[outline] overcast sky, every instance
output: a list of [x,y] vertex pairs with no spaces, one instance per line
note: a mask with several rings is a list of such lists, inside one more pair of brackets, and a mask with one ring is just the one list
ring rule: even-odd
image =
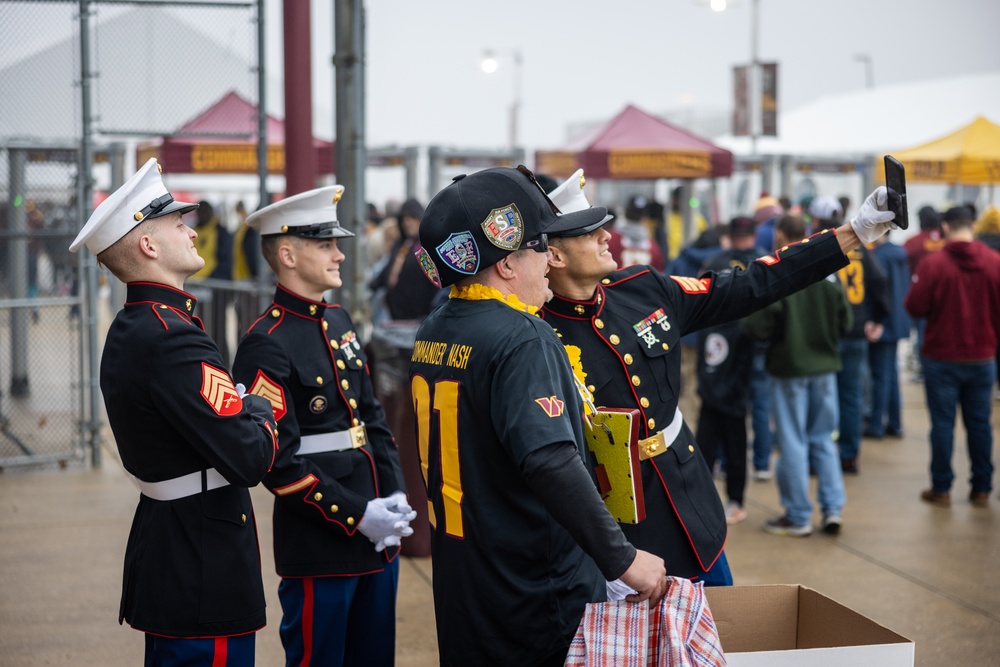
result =
[[[486,2],[474,0],[369,0],[365,5],[367,20],[367,132],[369,145],[430,144],[503,148],[507,145],[509,109],[514,96],[513,52],[523,54],[519,141],[532,149],[555,147],[565,142],[567,125],[608,118],[630,102],[655,114],[684,108],[728,112],[732,106],[732,66],[750,61],[752,0],[732,0],[726,12],[713,12],[705,0],[576,0],[572,2],[513,0]],[[876,86],[1000,69],[996,32],[1000,24],[1000,0],[759,0],[758,58],[779,63],[779,107],[789,109],[823,96],[865,87],[865,65],[855,58],[859,53],[871,58]],[[317,109],[332,109],[332,2],[312,0],[314,101]],[[271,74],[280,74],[281,1],[269,0]],[[479,68],[485,50],[498,53],[499,71],[489,76]],[[332,127],[332,119],[316,118],[317,129]]]

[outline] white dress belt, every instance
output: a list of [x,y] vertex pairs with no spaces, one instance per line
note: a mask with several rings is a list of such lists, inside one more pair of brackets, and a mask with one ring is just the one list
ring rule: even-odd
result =
[[[229,485],[228,481],[214,468],[210,468],[204,471],[198,471],[171,479],[158,482],[147,482],[136,478],[140,490],[143,495],[158,501],[171,501],[197,494],[203,491],[211,490]],[[205,472],[205,487],[202,486],[202,472]]]
[[367,444],[367,437],[363,424],[343,431],[300,436],[300,444],[297,453],[303,455],[334,451],[341,451],[358,448]]

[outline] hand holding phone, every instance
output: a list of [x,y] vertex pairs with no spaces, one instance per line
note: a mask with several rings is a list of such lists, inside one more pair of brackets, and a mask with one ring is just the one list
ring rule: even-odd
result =
[[884,155],[884,161],[888,199],[887,206],[895,215],[894,223],[901,229],[908,229],[908,218],[905,183],[905,172],[903,164],[891,155]]

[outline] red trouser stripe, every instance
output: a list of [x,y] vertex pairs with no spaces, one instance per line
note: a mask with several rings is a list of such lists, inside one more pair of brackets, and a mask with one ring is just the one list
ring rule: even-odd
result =
[[311,663],[314,599],[313,578],[303,578],[303,603],[301,624],[303,636],[303,652],[302,661],[299,667],[308,667]]
[[226,637],[219,637],[214,639],[214,651],[212,667],[226,667],[227,661],[227,656],[228,642]]

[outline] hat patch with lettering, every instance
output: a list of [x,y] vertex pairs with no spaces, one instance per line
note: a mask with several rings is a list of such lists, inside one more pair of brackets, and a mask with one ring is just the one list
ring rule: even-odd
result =
[[479,264],[479,251],[471,232],[464,232],[453,233],[442,243],[436,247],[436,251],[446,265],[458,272],[467,275],[473,275],[477,272]]
[[420,267],[424,274],[436,287],[441,288],[442,284],[440,276],[429,253],[422,246],[418,246],[414,252],[415,257],[418,261]]
[[504,207],[493,209],[488,216],[481,224],[484,233],[489,241],[494,245],[500,248],[511,251],[517,250],[520,246],[524,230],[524,225],[521,215],[516,206],[512,203]]

